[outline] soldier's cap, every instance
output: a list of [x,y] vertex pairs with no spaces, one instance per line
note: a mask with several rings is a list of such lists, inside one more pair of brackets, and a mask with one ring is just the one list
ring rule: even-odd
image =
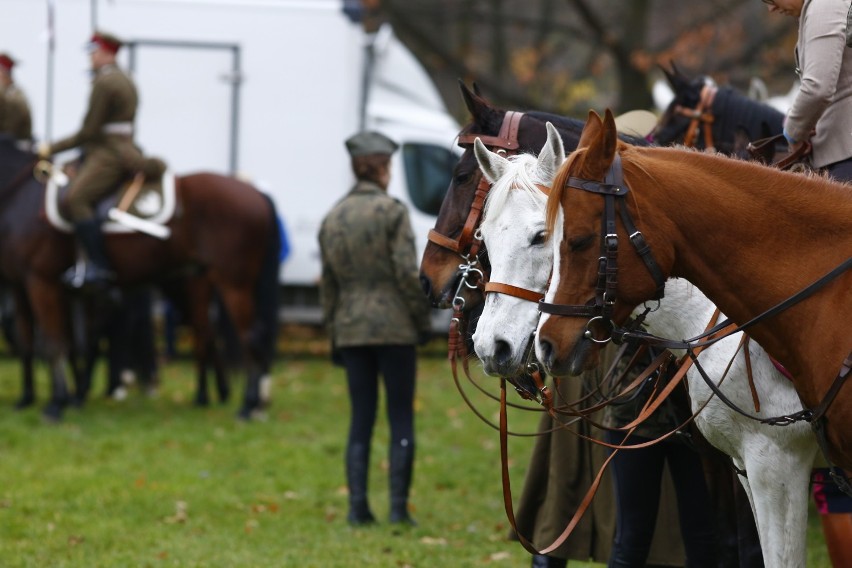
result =
[[0,53],[0,68],[4,69],[6,72],[10,72],[17,62],[11,56],[6,53]]
[[86,45],[87,52],[91,53],[99,49],[102,49],[113,54],[116,54],[124,43],[117,37],[108,33],[100,31],[96,31]]
[[398,144],[386,136],[378,132],[372,131],[362,131],[348,138],[345,142],[348,151],[352,157],[375,154],[390,155],[394,153],[398,148]]

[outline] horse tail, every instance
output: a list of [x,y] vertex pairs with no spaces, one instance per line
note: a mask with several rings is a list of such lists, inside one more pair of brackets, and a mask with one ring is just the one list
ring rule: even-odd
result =
[[270,370],[275,351],[278,327],[278,284],[281,244],[279,221],[276,208],[272,199],[265,192],[263,195],[269,205],[270,234],[267,241],[260,272],[255,288],[255,323],[252,338],[253,348],[262,366],[264,374]]

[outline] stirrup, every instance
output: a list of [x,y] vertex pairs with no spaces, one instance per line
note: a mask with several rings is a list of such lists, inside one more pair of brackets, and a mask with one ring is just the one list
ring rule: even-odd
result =
[[66,270],[61,277],[62,282],[67,286],[76,289],[93,286],[103,286],[111,284],[115,281],[115,273],[108,269],[89,262],[78,261],[77,263]]

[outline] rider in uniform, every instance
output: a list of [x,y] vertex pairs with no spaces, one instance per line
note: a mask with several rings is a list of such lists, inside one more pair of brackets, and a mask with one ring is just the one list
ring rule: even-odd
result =
[[[87,46],[91,59],[93,75],[92,88],[87,111],[81,128],[77,133],[53,143],[40,145],[39,153],[43,158],[72,148],[83,147],[83,162],[67,193],[65,205],[74,226],[75,232],[89,260],[82,284],[102,284],[114,277],[107,258],[99,220],[95,215],[94,204],[118,188],[119,184],[143,167],[144,157],[133,141],[134,125],[138,103],[137,89],[132,79],[116,66],[116,56],[123,42],[109,33],[95,32]],[[66,282],[76,282],[76,275],[72,273],[65,276]]]
[[30,152],[32,141],[32,132],[30,108],[26,97],[14,81],[12,75],[12,70],[17,63],[12,57],[5,53],[0,53],[0,134],[6,134],[15,139],[20,149]]

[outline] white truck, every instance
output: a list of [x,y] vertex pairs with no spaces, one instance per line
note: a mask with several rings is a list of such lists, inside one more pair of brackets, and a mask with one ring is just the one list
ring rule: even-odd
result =
[[430,77],[386,25],[369,35],[358,21],[360,2],[337,0],[3,0],[5,16],[0,21],[0,51],[8,51],[22,63],[15,69],[15,79],[31,100],[36,138],[53,140],[79,128],[89,92],[87,42],[94,28],[110,31],[128,43],[120,53],[120,64],[131,71],[141,92],[136,139],[146,153],[164,158],[177,175],[202,170],[246,176],[273,197],[288,234],[291,254],[281,269],[285,319],[317,322],[316,291],[320,270],[317,234],[321,218],[354,182],[343,140],[362,128],[382,131],[402,145],[393,160],[390,193],[408,204],[420,254],[441,202],[458,155],[453,142],[460,127],[446,109]]

